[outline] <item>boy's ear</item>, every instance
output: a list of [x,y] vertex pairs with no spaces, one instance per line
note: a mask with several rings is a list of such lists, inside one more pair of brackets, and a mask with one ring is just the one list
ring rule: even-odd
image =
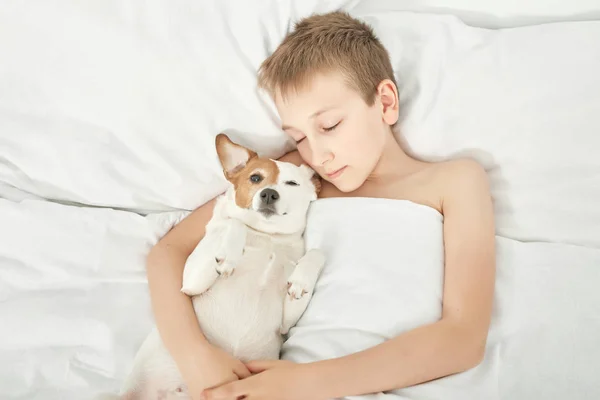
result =
[[250,159],[257,156],[258,154],[246,148],[231,141],[227,135],[223,133],[221,133],[216,136],[215,143],[217,152],[225,177],[229,180],[237,173],[246,166]]
[[382,106],[382,117],[385,122],[391,126],[397,122],[399,117],[399,100],[396,86],[391,79],[384,79],[379,84],[377,88],[377,94]]

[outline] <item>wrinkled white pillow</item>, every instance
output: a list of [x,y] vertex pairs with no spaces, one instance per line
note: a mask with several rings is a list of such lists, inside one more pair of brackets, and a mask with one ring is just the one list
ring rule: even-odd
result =
[[50,3],[40,0],[26,3],[13,1],[3,4],[0,13],[0,48],[3,52],[0,67],[0,181],[26,192],[47,198],[86,204],[135,209],[144,211],[195,208],[221,192],[225,183],[214,149],[214,138],[220,131],[228,131],[236,140],[266,155],[281,156],[286,150],[286,138],[280,129],[274,109],[256,89],[256,71],[259,65],[280,42],[290,27],[291,21],[314,12],[330,11],[353,2],[340,0],[320,1],[184,1],[173,2],[157,0],[140,3],[128,1],[81,2],[76,0],[57,0]]
[[[258,3],[226,2],[197,6],[190,2],[178,7],[157,1],[140,8],[123,3],[106,3],[94,9],[77,2],[61,0],[62,7],[40,5],[36,14],[15,2],[0,15],[0,45],[7,55],[0,68],[0,182],[31,194],[65,201],[141,210],[192,209],[220,193],[226,187],[214,151],[214,135],[227,128],[235,139],[275,158],[289,149],[271,101],[256,90],[256,67],[277,46],[294,20],[314,12],[330,11],[341,6],[352,9],[356,2],[279,2],[264,0]],[[600,22],[559,23],[495,31],[468,27],[454,17],[400,12],[371,11],[362,3],[355,14],[371,23],[390,52],[400,86],[402,113],[398,135],[414,155],[431,161],[470,155],[484,164],[490,175],[496,207],[498,234],[522,241],[555,241],[600,247],[600,210],[595,205],[600,197],[600,159],[595,152],[600,146],[600,79],[596,71],[600,70]]]
[[376,13],[364,16],[377,30],[391,54],[400,87],[402,114],[397,136],[415,156],[429,160],[440,160],[467,156],[479,160],[489,172],[496,209],[497,231],[499,235],[518,240],[560,242],[600,247],[600,158],[597,153],[600,148],[600,72],[600,22],[560,23],[494,31],[469,27],[452,17],[431,16],[405,13]]
[[596,20],[600,19],[600,5],[597,0],[579,0],[570,2],[564,1],[532,0],[523,1],[517,0],[500,1],[492,0],[428,0],[408,1],[386,0],[366,0],[359,3],[353,10],[360,12],[375,12],[410,11],[423,13],[455,15],[470,26],[498,29],[563,21],[575,21]]

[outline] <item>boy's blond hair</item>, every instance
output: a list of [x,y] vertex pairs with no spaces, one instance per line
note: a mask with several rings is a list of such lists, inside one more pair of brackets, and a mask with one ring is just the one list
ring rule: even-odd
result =
[[371,27],[343,12],[337,11],[329,13],[310,16],[299,21],[292,32],[287,35],[275,51],[262,64],[259,70],[258,83],[260,87],[267,90],[273,98],[277,91],[284,96],[291,90],[296,91],[304,87],[316,73],[339,72],[346,78],[348,84],[360,94],[368,105],[372,105],[375,99],[377,87],[382,80],[389,79],[396,84],[388,52],[375,35]]

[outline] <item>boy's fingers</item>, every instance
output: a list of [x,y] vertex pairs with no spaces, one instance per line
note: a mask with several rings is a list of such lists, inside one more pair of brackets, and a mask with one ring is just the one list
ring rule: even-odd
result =
[[242,383],[244,381],[235,381],[211,389],[207,389],[203,391],[201,398],[203,400],[236,400],[244,396],[244,391]]
[[275,367],[286,362],[279,360],[257,360],[246,363],[246,366],[251,373],[259,373],[264,371]]
[[240,362],[240,363],[235,365],[234,369],[234,373],[238,376],[239,379],[244,379],[252,375],[252,373],[247,366]]
[[263,360],[259,360],[255,361],[251,361],[247,363],[246,364],[247,369],[252,373],[259,373],[271,367],[271,361]]

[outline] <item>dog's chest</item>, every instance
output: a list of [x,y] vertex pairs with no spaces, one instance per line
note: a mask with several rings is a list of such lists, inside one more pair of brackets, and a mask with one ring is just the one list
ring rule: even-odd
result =
[[219,277],[209,291],[194,298],[195,309],[204,333],[213,342],[240,358],[248,359],[277,357],[281,339],[279,331],[282,323],[284,298],[287,292],[287,280],[304,251],[304,244],[301,238],[294,240],[280,240],[267,235],[248,230],[242,260],[229,277]]
[[243,257],[239,267],[239,272],[243,275],[252,276],[256,283],[263,289],[275,284],[281,289],[285,284],[295,265],[302,255],[304,249],[303,243],[301,239],[295,240],[283,239],[249,230],[247,234]]

